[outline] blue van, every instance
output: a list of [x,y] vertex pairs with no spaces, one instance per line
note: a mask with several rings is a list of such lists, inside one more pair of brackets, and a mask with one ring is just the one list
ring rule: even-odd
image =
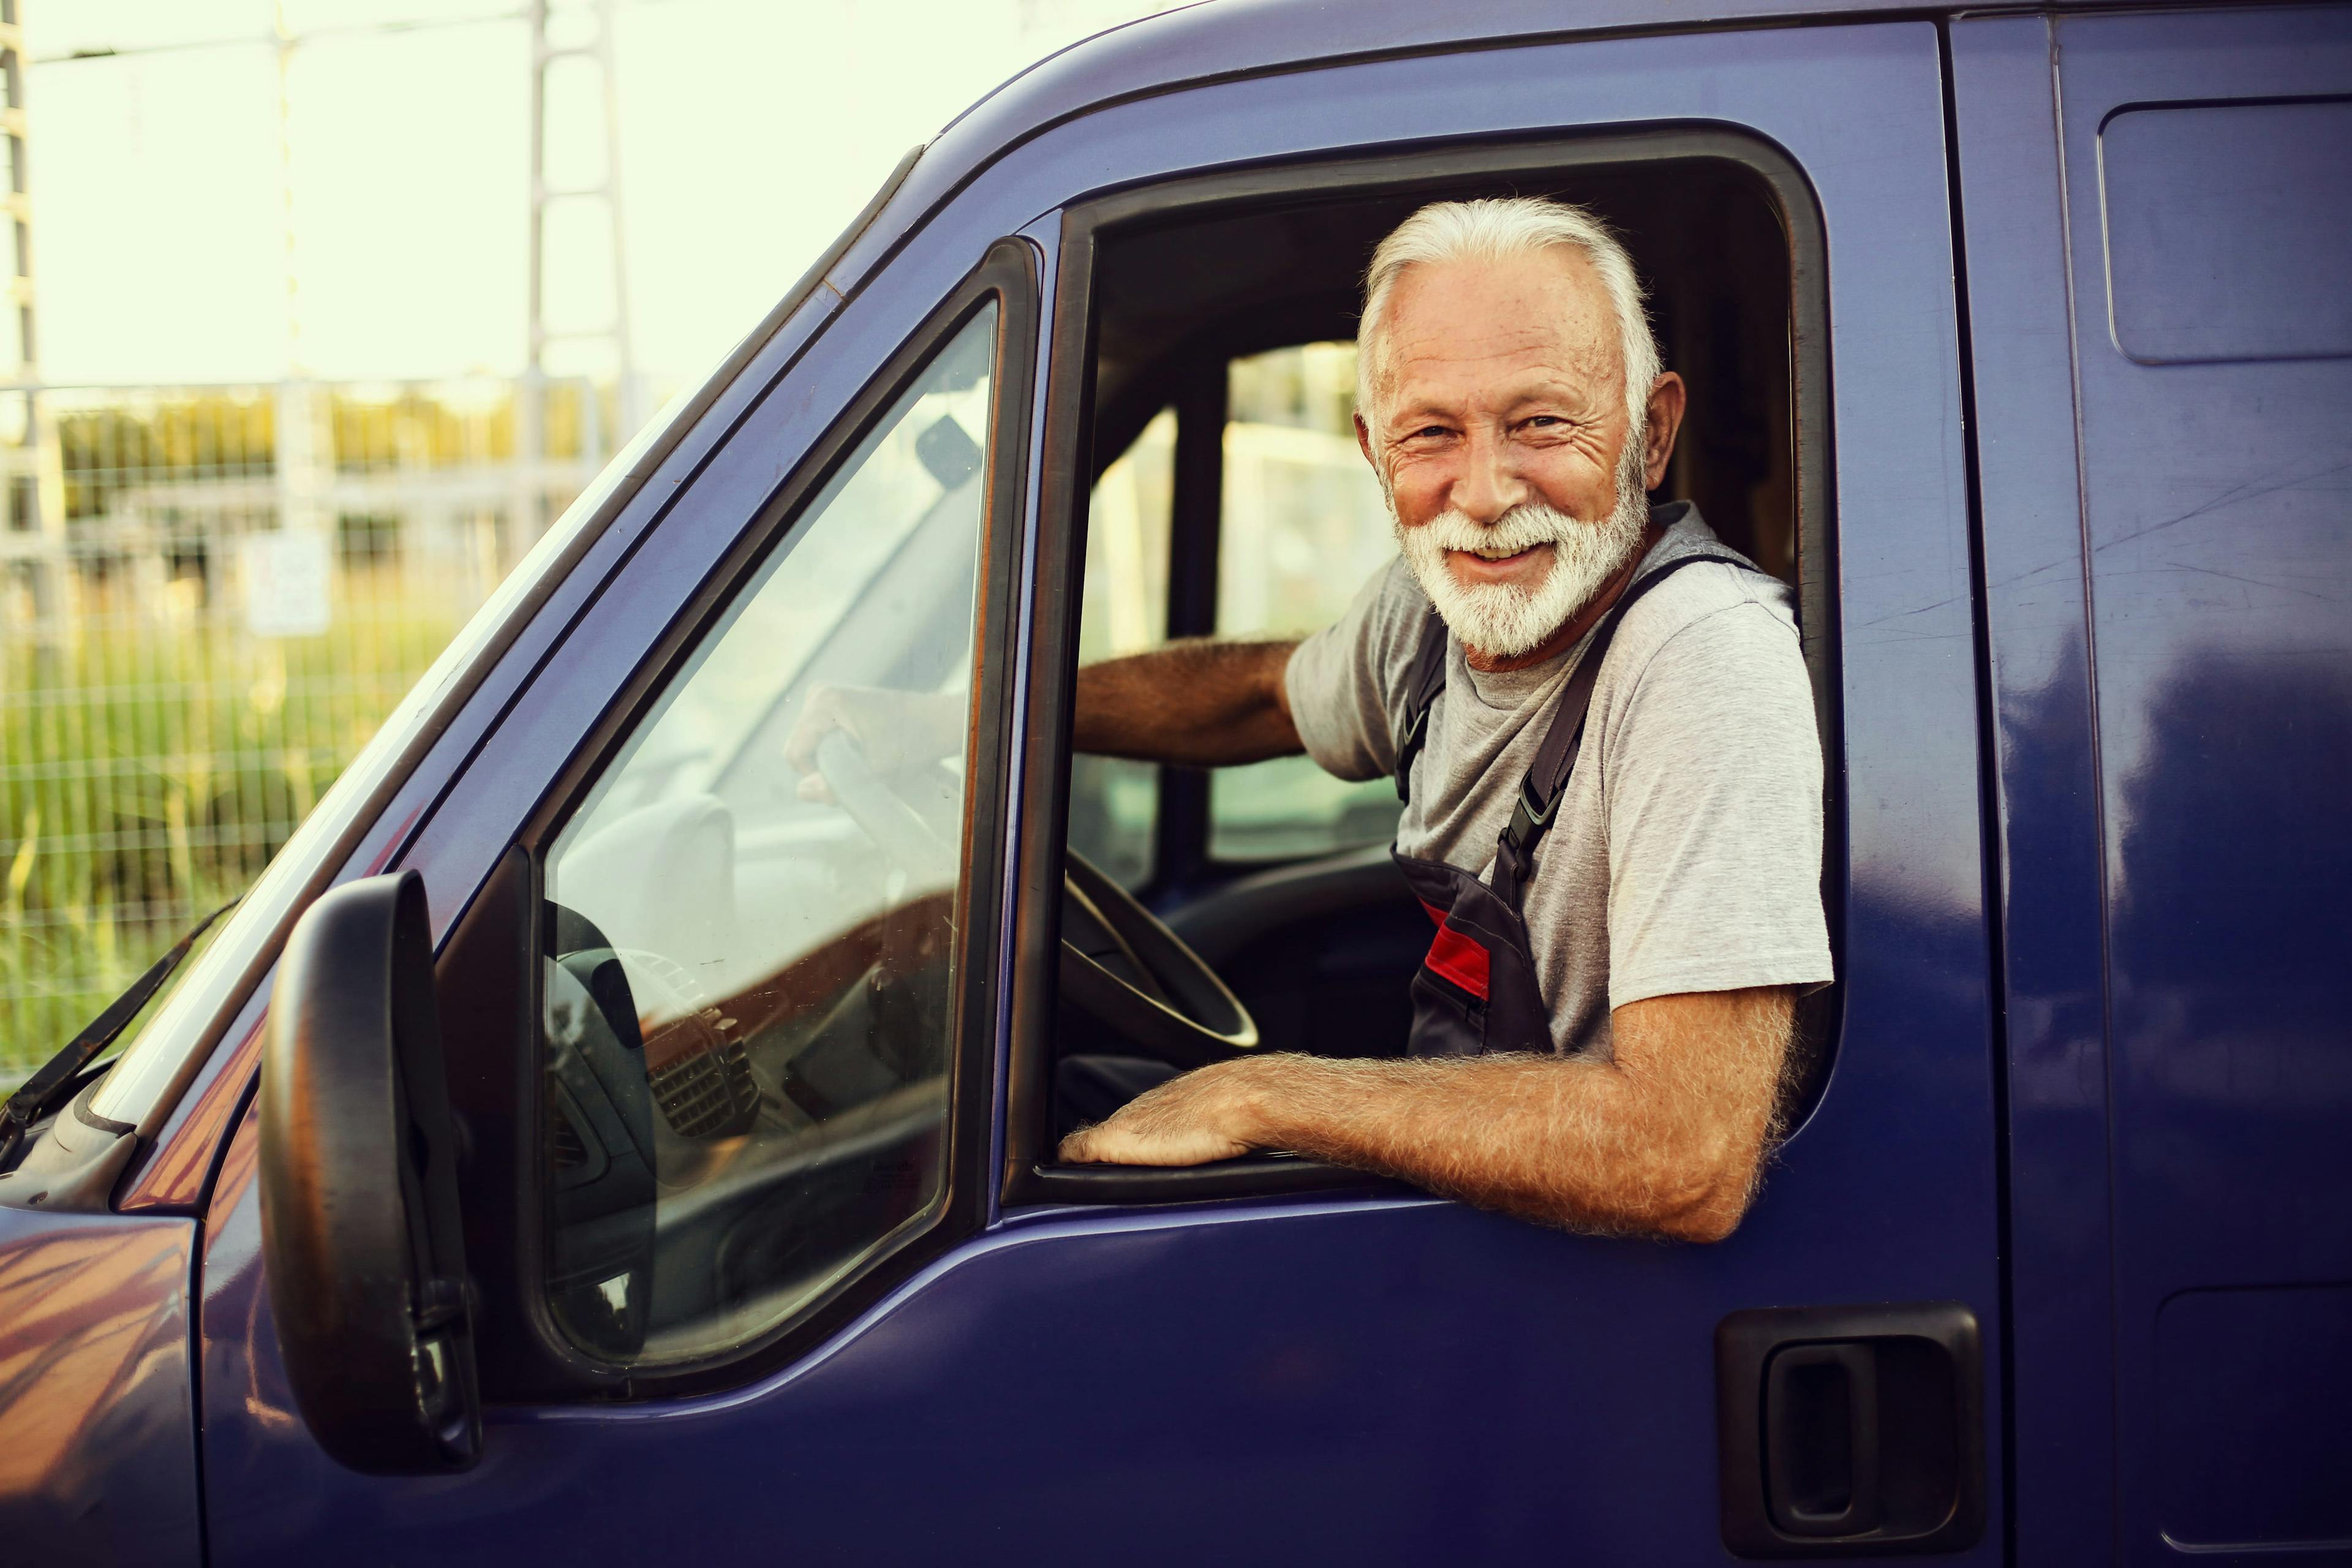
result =
[[[722,367],[621,456],[446,652],[109,1068],[40,1079],[0,1185],[0,1559],[11,1563],[1238,1562],[1677,1563],[1936,1554],[1979,1563],[2352,1563],[2352,8],[1891,8],[1876,0],[1230,1],[1122,28],[1030,70],[924,147]],[[1832,781],[1824,887],[1842,983],[1815,1005],[1788,1139],[1746,1224],[1706,1247],[1565,1236],[1279,1154],[1168,1172],[1056,1164],[1058,1060],[1105,1034],[1181,1065],[1234,1048],[1393,1052],[1427,927],[1378,847],[1395,807],[1295,772],[1210,776],[1069,757],[1077,662],[1151,637],[1287,625],[1355,587],[1381,546],[1329,441],[1370,242],[1425,200],[1504,191],[1587,202],[1626,232],[1694,405],[1668,488],[1797,591]],[[810,792],[780,748],[817,683],[927,692],[962,736],[961,764],[905,769],[830,744]],[[771,168],[810,149],[713,149]]]

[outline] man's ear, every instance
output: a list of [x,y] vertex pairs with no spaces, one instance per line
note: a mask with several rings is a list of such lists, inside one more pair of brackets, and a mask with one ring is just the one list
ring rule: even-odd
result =
[[1663,483],[1686,405],[1686,387],[1677,374],[1665,371],[1654,384],[1647,401],[1644,458],[1644,482],[1646,489],[1654,490]]
[[1360,450],[1377,475],[1380,466],[1372,453],[1369,427],[1362,415],[1359,412],[1351,416]]

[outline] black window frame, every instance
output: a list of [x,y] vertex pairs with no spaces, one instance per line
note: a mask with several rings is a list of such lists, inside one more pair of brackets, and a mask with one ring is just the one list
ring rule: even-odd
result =
[[[798,1360],[947,1250],[984,1228],[989,1217],[1006,850],[1017,752],[1012,743],[1024,658],[1014,610],[1023,591],[1041,310],[1038,251],[1028,240],[1003,237],[913,331],[750,521],[550,786],[447,942],[438,969],[453,1102],[475,1135],[466,1219],[467,1250],[482,1293],[478,1329],[485,1397],[503,1403],[675,1398],[743,1385]],[[733,1345],[690,1361],[646,1367],[604,1363],[572,1342],[553,1321],[544,1289],[547,1201],[541,1160],[547,1127],[540,1041],[544,854],[753,576],[795,542],[807,509],[942,348],[990,303],[997,310],[986,501],[975,613],[975,674],[956,925],[954,1036],[950,1042],[945,1194],[932,1220],[782,1319]]]
[[[1596,165],[1729,163],[1748,179],[1780,220],[1789,248],[1790,405],[1800,629],[1825,759],[1823,900],[1832,953],[1843,957],[1846,833],[1841,780],[1843,751],[1826,226],[1811,184],[1790,154],[1759,134],[1729,127],[1681,125],[1433,146],[1185,176],[1068,205],[1062,213],[1045,399],[1039,552],[1026,735],[1003,1169],[1003,1205],[1173,1203],[1320,1192],[1396,1190],[1393,1184],[1307,1159],[1264,1155],[1187,1169],[1058,1166],[1050,1160],[1050,1073],[1062,851],[1067,830],[1070,726],[1093,460],[1097,249],[1118,230],[1339,197],[1425,195],[1430,199],[1507,179],[1528,182]],[[1213,617],[1227,390],[1221,373],[1178,389],[1169,634]],[[1207,774],[1162,769],[1150,887],[1159,893],[1265,868],[1210,860]],[[1843,982],[1807,999],[1799,1016],[1802,1063],[1786,1124],[1795,1131],[1818,1100],[1834,1058]]]

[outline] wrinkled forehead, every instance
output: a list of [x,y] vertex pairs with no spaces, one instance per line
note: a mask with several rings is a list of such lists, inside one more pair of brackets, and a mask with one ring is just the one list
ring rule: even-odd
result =
[[1375,336],[1374,392],[1384,404],[1402,395],[1479,402],[1517,395],[1536,382],[1598,400],[1622,393],[1622,348],[1612,304],[1597,270],[1580,248],[1556,245],[1534,253],[1504,258],[1417,263],[1401,271],[1391,289]]

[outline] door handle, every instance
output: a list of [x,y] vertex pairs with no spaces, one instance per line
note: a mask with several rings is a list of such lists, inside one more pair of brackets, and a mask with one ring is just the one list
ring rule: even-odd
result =
[[1981,1538],[1986,1513],[1980,1348],[1977,1319],[1959,1302],[1762,1310],[1730,1313],[1715,1331],[1722,1540],[1734,1554],[1749,1559],[1958,1552]]
[[1880,1520],[1880,1439],[1875,1353],[1865,1342],[1793,1345],[1774,1352],[1767,1364],[1764,1398],[1766,1498],[1774,1522],[1788,1534],[1811,1536],[1856,1535],[1876,1529]]

